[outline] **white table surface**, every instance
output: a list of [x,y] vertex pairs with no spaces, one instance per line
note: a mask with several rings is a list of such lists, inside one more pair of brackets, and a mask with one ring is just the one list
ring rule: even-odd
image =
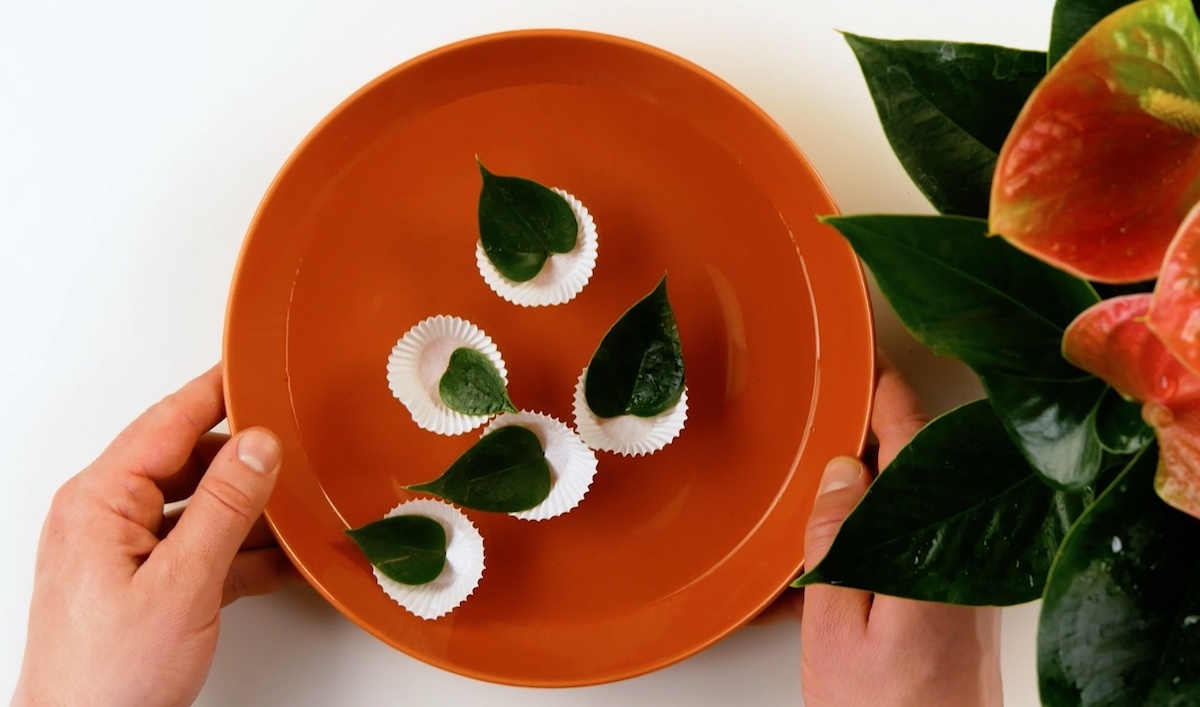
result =
[[[621,35],[659,46],[713,71],[758,103],[795,137],[845,212],[930,212],[890,153],[852,53],[834,30],[884,37],[952,39],[1045,48],[1052,0],[741,0],[543,0],[406,2],[375,0],[163,3],[8,0],[0,6],[0,399],[1,534],[6,548],[5,579],[0,585],[0,694],[10,694],[19,670],[36,542],[43,515],[57,486],[91,460],[129,419],[219,358],[227,287],[243,235],[264,191],[293,148],[330,109],[376,75],[427,50],[474,35],[528,27],[579,28]],[[306,587],[242,601],[226,611],[215,665],[199,705],[487,704],[492,705],[800,705],[798,625],[793,622],[745,628],[703,653],[659,672],[613,685],[550,691],[495,686],[443,672],[394,651],[352,624]],[[937,412],[979,394],[972,375],[953,362],[931,356],[908,338],[884,303],[876,297],[879,339]],[[1004,666],[1008,705],[1036,705],[1034,650],[1036,605],[1005,611]]]

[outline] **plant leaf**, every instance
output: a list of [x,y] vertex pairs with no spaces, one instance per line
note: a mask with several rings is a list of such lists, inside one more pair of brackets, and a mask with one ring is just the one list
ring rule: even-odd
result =
[[845,39],[855,53],[892,149],[912,179],[939,212],[980,217],[987,216],[990,187],[998,152],[1027,97],[1045,73],[1045,54],[987,45],[937,41],[891,41],[845,34]]
[[975,401],[939,417],[921,430],[877,479],[842,526],[826,558],[796,582],[794,586],[822,583],[850,586],[893,596],[966,605],[1011,605],[1039,598],[1053,556],[1067,530],[1090,500],[1090,492],[1072,493],[1057,491],[1045,485],[1013,445],[987,401]]
[[444,404],[449,408],[468,415],[490,415],[501,412],[516,412],[506,390],[505,384],[492,362],[485,356],[474,349],[463,347],[455,350],[451,355],[447,369],[439,380],[439,393]]
[[1179,224],[1200,195],[1200,136],[1176,126],[1190,102],[1193,113],[1200,95],[1200,27],[1189,0],[1146,0],[1121,8],[1097,24],[1058,62],[1031,96],[1001,150],[992,189],[990,208],[991,230],[1044,261],[1084,279],[1120,283],[1152,279]]
[[551,472],[538,436],[530,429],[510,424],[485,435],[469,449],[439,478],[427,483],[409,486],[408,490],[429,493],[464,507],[482,511],[510,513],[527,510],[536,506],[548,497],[551,486]]
[[1065,361],[1060,352],[1062,332],[1078,313],[1098,300],[1091,286],[1017,251],[1002,240],[985,238],[986,226],[982,220],[959,217],[895,216],[853,216],[824,219],[839,230],[871,269],[884,295],[913,336],[937,353],[961,359],[979,374],[1003,423],[1027,458],[1051,482],[1063,488],[1082,488],[1099,470],[1100,448],[1094,438],[1090,416],[1105,386]]
[[1191,209],[1168,249],[1155,289],[1148,317],[1148,325],[1168,350],[1194,374],[1200,375],[1200,204]]
[[1116,454],[1132,454],[1142,449],[1154,440],[1154,431],[1142,420],[1140,404],[1124,399],[1115,389],[1109,388],[1101,400],[1095,416],[1095,431],[1099,442],[1107,451]]
[[1143,403],[1142,417],[1156,432],[1160,449],[1160,468],[1154,483],[1160,495],[1171,505],[1200,518],[1200,379],[1175,359],[1149,329],[1145,322],[1152,295],[1138,294],[1104,300],[1081,314],[1064,335],[1064,354],[1079,366],[1105,379],[1121,394]]
[[653,417],[671,408],[678,402],[684,387],[684,370],[680,338],[667,293],[665,275],[656,288],[622,315],[603,338],[588,366],[585,383],[585,397],[589,408],[598,417],[609,418],[627,414],[643,417]]
[[1041,698],[1048,707],[1087,705],[1190,705],[1200,703],[1200,554],[1200,521],[1166,507],[1151,489],[1156,457],[1152,448],[1141,454],[1083,515],[1067,537],[1050,572],[1039,624],[1038,655]]
[[1053,11],[1050,44],[1047,58],[1048,66],[1052,66],[1089,30],[1102,19],[1123,6],[1131,4],[1130,0],[1056,0]]
[[478,208],[478,216],[481,242],[486,255],[504,277],[515,282],[524,282],[536,277],[551,254],[570,252],[576,245],[579,226],[573,210],[564,198],[545,186],[524,178],[494,175],[480,162],[482,185]]
[[447,543],[445,529],[436,519],[412,514],[389,517],[346,532],[363,552],[369,562],[390,579],[407,585],[420,585],[434,580],[440,575],[445,565]]

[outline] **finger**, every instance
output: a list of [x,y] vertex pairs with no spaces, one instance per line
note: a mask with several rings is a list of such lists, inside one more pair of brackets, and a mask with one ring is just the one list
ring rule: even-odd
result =
[[224,407],[221,366],[218,364],[150,408],[119,434],[91,468],[92,472],[110,476],[117,476],[134,472],[156,481],[172,474],[184,466],[198,439],[224,417]]
[[204,475],[176,526],[159,545],[147,564],[158,561],[159,570],[183,575],[180,580],[198,592],[220,587],[239,548],[263,510],[274,486],[280,465],[281,447],[273,434],[260,428],[250,428],[233,437],[218,454],[212,465]]
[[[819,491],[805,531],[805,566],[814,569],[825,557],[844,520],[866,491],[870,477],[860,460],[850,457],[836,457],[828,463],[822,477]],[[821,640],[836,635],[840,637],[848,631],[860,633],[865,629],[871,605],[871,594],[865,591],[826,585],[812,585],[805,588],[804,606],[802,627],[806,635],[815,635],[812,640]]]
[[[259,517],[250,530],[239,548],[240,551],[255,550],[276,547],[277,541],[264,517]],[[157,535],[160,540],[166,537],[177,524],[182,515],[183,509],[179,508],[172,511],[164,516]]]
[[879,470],[886,469],[896,455],[929,420],[923,408],[920,399],[885,355],[880,350],[877,355],[878,365],[877,383],[871,422],[872,429],[879,443],[878,460]]
[[222,595],[222,606],[227,605],[242,597],[266,594],[276,591],[287,584],[300,579],[299,573],[283,551],[277,548],[239,552],[233,560],[223,586]]
[[207,432],[201,436],[194,446],[189,456],[178,470],[157,480],[157,484],[163,494],[165,502],[172,503],[189,498],[194,492],[200,480],[230,436],[216,432]]

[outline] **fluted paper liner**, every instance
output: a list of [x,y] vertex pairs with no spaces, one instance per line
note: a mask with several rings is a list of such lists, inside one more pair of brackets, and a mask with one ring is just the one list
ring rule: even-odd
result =
[[480,532],[460,509],[443,501],[430,499],[417,499],[401,503],[386,514],[385,518],[403,515],[419,515],[435,519],[445,530],[447,542],[445,567],[433,581],[420,585],[409,585],[394,581],[373,567],[373,573],[378,584],[388,596],[417,617],[428,620],[436,619],[447,614],[462,603],[477,587],[484,570],[484,543]]
[[592,275],[596,263],[598,248],[598,236],[593,217],[578,199],[562,189],[552,188],[567,201],[575,215],[578,225],[577,241],[575,248],[567,253],[556,253],[549,256],[538,274],[530,280],[520,283],[509,280],[498,271],[485,252],[481,242],[477,242],[476,255],[477,265],[483,278],[490,288],[504,299],[514,304],[529,307],[558,305],[570,301],[585,287]]
[[687,391],[685,387],[677,404],[672,408],[656,416],[647,418],[630,415],[624,415],[612,418],[600,418],[593,414],[586,402],[585,387],[587,367],[578,379],[574,397],[574,415],[577,432],[584,443],[592,449],[613,452],[628,456],[638,456],[655,452],[670,444],[681,432],[687,418]]
[[491,419],[491,415],[468,415],[448,408],[442,401],[439,390],[439,383],[448,366],[451,355],[457,348],[471,348],[484,355],[494,366],[507,386],[507,373],[504,362],[496,346],[484,332],[469,322],[454,316],[438,315],[420,322],[403,335],[392,349],[387,366],[387,380],[393,395],[405,405],[419,428],[446,435],[458,435],[479,427]]
[[484,429],[484,435],[503,427],[514,425],[524,427],[537,435],[541,443],[552,474],[552,485],[548,497],[532,509],[508,514],[520,519],[539,521],[562,515],[578,506],[588,491],[596,474],[598,462],[595,453],[585,445],[576,433],[565,424],[552,416],[536,412],[523,411],[500,415]]

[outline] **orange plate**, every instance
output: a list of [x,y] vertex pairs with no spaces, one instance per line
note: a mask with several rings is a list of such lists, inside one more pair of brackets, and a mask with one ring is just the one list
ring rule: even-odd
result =
[[[873,381],[873,335],[863,274],[848,246],[814,218],[835,209],[817,176],[783,131],[747,99],[707,72],[661,50],[618,38],[570,31],[528,31],[481,37],[433,51],[383,74],[333,111],[295,151],[267,193],[243,246],[228,309],[225,350],[229,418],[234,429],[263,424],[280,434],[286,466],[266,513],[281,543],[312,584],[346,615],[386,642],[426,662],[476,678],[531,687],[593,684],[634,676],[688,657],[745,623],[780,593],[802,564],[803,529],[822,467],[831,456],[858,452],[864,439]],[[379,518],[408,494],[401,486],[435,478],[475,441],[475,434],[447,438],[419,430],[385,383],[385,361],[394,342],[413,324],[439,312],[468,318],[491,335],[506,359],[514,402],[570,421],[573,385],[605,331],[627,307],[652,289],[665,270],[681,334],[689,386],[690,417],[680,439],[653,456],[632,459],[601,453],[599,474],[583,504],[565,516],[541,523],[471,512],[485,539],[487,568],[473,596],[442,620],[421,621],[390,601],[374,582],[368,563],[342,531]],[[577,194],[594,215],[601,238],[594,279],[574,301],[558,307],[521,309],[490,292],[474,264],[479,183],[476,154],[496,173],[524,176]]]

